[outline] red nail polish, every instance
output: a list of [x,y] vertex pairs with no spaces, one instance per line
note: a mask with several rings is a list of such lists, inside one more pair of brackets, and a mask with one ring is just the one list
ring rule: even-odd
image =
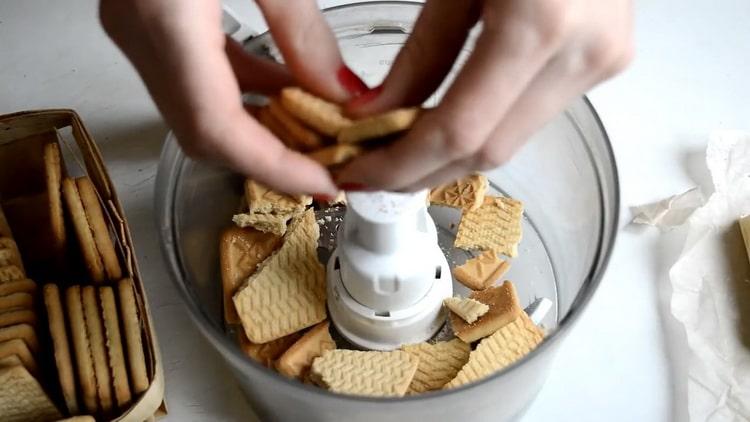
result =
[[381,94],[383,90],[383,86],[381,85],[374,88],[368,90],[359,96],[354,98],[347,103],[347,108],[353,107],[355,108],[371,102]]
[[367,85],[346,65],[342,65],[337,73],[337,77],[342,86],[351,94],[356,97],[359,96],[368,91]]
[[313,194],[312,196],[315,201],[322,202],[329,202],[331,201],[335,198],[331,196],[326,194]]
[[363,191],[368,190],[368,187],[363,184],[357,183],[351,183],[345,182],[338,185],[339,189],[346,191]]

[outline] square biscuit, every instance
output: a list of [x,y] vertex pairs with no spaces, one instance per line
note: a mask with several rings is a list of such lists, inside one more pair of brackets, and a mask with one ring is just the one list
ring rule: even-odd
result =
[[510,198],[485,196],[483,204],[475,210],[464,212],[461,218],[454,244],[455,247],[470,250],[490,250],[514,258],[518,252],[517,248],[522,236],[522,224],[523,206],[521,202]]

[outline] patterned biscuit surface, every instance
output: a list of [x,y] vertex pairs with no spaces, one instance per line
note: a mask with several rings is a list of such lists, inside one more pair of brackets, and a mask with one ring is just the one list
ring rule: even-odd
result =
[[515,320],[481,341],[475,350],[471,352],[467,363],[459,372],[444,388],[453,388],[482,379],[496,372],[520,359],[533,350],[543,340],[543,333],[530,319],[525,313],[521,313]]
[[486,196],[482,205],[476,210],[464,212],[461,219],[455,241],[454,246],[465,249],[472,249],[491,250],[512,257],[517,256],[517,246],[521,239],[521,220],[523,212],[523,204],[519,201],[508,198]]
[[16,280],[24,279],[25,275],[23,271],[19,267],[15,265],[8,265],[4,266],[0,266],[0,283],[3,283]]
[[20,252],[16,243],[11,237],[0,237],[0,267],[8,265],[14,265],[18,267],[25,273],[25,269],[22,261]]
[[61,414],[35,378],[22,366],[12,366],[0,369],[0,414],[4,422],[49,421],[61,419]]
[[224,301],[224,318],[226,324],[239,324],[240,321],[232,301],[232,297],[245,280],[256,271],[258,265],[281,245],[281,237],[271,233],[266,233],[250,228],[228,227],[222,234],[220,248],[220,260]]
[[473,290],[482,290],[491,286],[505,274],[509,270],[510,266],[509,262],[499,258],[495,252],[491,251],[485,251],[478,256],[469,260],[461,266],[454,268],[453,274],[456,279],[467,287]]
[[516,293],[515,288],[510,281],[506,281],[500,286],[493,287],[480,291],[473,292],[470,296],[470,298],[489,306],[489,311],[473,323],[467,323],[464,319],[452,312],[450,315],[451,322],[455,335],[467,343],[470,343],[490,335],[505,325],[516,319],[519,314],[523,312]]
[[478,209],[483,203],[488,186],[487,178],[481,174],[476,173],[435,188],[430,192],[429,199],[432,204],[441,205],[457,208],[469,211]]
[[307,332],[279,357],[275,364],[276,369],[283,375],[293,378],[302,379],[309,369],[314,359],[322,355],[325,351],[335,349],[336,345],[329,332],[329,322],[325,321],[313,327]]
[[281,103],[286,110],[307,125],[321,133],[326,135],[335,137],[344,128],[352,124],[351,120],[345,117],[342,113],[341,107],[317,97],[299,88],[292,87],[282,89],[280,99]]
[[419,112],[419,108],[406,108],[394,110],[355,121],[349,126],[341,130],[337,138],[338,142],[344,144],[356,143],[372,139],[376,139],[407,130],[411,127],[417,117]]
[[311,378],[317,384],[333,392],[345,394],[371,396],[394,396],[399,397],[405,394],[417,370],[420,358],[400,350],[387,352],[343,350],[339,349],[327,351],[313,361],[311,372]]
[[489,306],[470,298],[451,297],[444,300],[445,306],[468,323],[473,323],[480,317],[486,314],[489,310]]
[[445,342],[440,342],[433,344],[425,343],[403,346],[401,349],[419,359],[418,368],[408,390],[408,394],[415,394],[440,389],[448,382],[453,379],[463,366],[467,363],[471,349],[469,344],[465,343],[459,339],[455,339]]
[[318,260],[317,253],[317,240],[320,232],[312,210],[308,210],[301,215],[293,219],[281,246],[277,252],[263,262],[256,273],[250,277],[234,296],[233,300],[248,339],[255,343],[265,343],[287,335],[313,325],[324,320],[326,315],[325,300],[325,270]]
[[312,204],[312,198],[307,195],[298,195],[294,196],[275,191],[260,183],[247,179],[245,182],[245,196],[249,209],[249,213],[280,213],[284,214],[291,213],[297,214],[303,212],[306,206]]

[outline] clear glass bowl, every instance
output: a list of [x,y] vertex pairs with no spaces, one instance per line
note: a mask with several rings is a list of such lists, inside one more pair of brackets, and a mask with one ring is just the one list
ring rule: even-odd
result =
[[[619,190],[615,161],[604,129],[588,99],[580,98],[535,135],[507,165],[487,173],[493,193],[511,196],[524,202],[523,238],[507,278],[515,282],[523,306],[543,296],[552,300],[554,306],[542,323],[549,332],[542,345],[519,362],[479,382],[461,388],[398,399],[382,399],[337,395],[285,378],[243,356],[223,326],[218,250],[219,235],[237,209],[242,192],[242,177],[218,167],[193,161],[182,153],[171,133],[167,141],[159,168],[155,198],[163,252],[177,284],[198,326],[234,369],[240,384],[261,420],[354,420],[371,421],[420,419],[429,420],[505,420],[519,416],[540,389],[556,347],[577,318],[599,284],[614,243],[619,212]],[[422,5],[409,2],[378,2],[338,7],[324,12],[338,37],[347,63],[371,85],[381,80],[410,30]],[[463,262],[470,254],[451,247],[460,214],[452,209],[433,207],[429,210],[437,225],[442,246],[452,266]],[[249,51],[277,56],[270,37],[264,33],[245,44]],[[456,293],[466,293],[464,286],[455,284]]]

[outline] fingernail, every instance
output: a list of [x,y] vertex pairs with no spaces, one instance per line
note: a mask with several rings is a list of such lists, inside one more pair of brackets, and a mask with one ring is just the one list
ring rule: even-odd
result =
[[357,97],[367,92],[369,87],[346,65],[342,65],[337,73],[337,77],[342,86],[351,94],[355,97]]
[[370,102],[377,98],[383,91],[383,86],[381,85],[374,88],[370,89],[358,96],[354,98],[347,103],[347,108],[351,107],[355,108],[361,106]]
[[358,183],[351,183],[346,182],[338,184],[339,189],[346,191],[365,191],[370,189],[366,186],[366,185]]
[[333,196],[326,194],[313,194],[312,196],[315,201],[322,202],[329,202],[333,200],[334,198]]

